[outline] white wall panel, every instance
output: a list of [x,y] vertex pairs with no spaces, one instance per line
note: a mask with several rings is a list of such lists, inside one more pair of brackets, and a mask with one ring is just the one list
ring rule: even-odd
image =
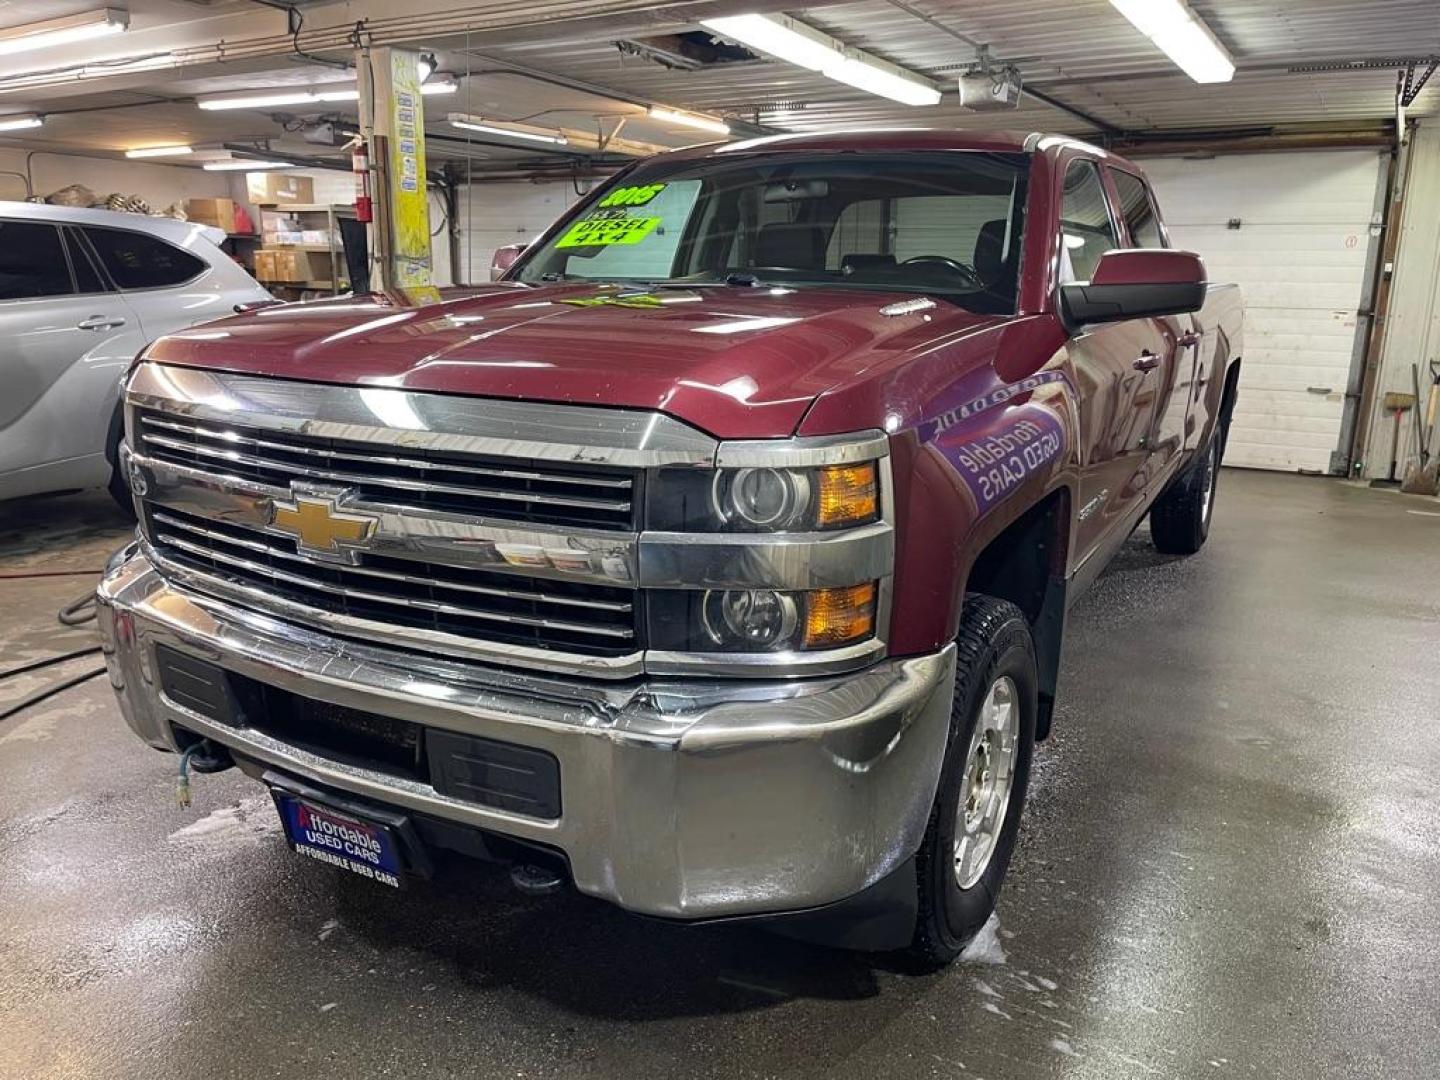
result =
[[[459,200],[460,264],[455,271],[456,282],[474,284],[487,282],[494,249],[508,244],[531,241],[580,197],[572,183],[567,181],[480,183],[461,187]],[[580,190],[588,192],[589,186],[582,181]]]
[[1346,387],[1355,346],[1377,188],[1382,179],[1382,156],[1373,149],[1231,156],[1207,159],[1164,158],[1144,161],[1176,246],[1197,250],[1205,259],[1212,280],[1239,282],[1246,302],[1244,364],[1226,463],[1292,471],[1328,471],[1331,452],[1337,449]]

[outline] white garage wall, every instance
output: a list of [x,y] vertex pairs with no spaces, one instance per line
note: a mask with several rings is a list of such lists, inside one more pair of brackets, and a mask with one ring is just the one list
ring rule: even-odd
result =
[[[1376,196],[1383,182],[1382,155],[1374,149],[1240,155],[1198,160],[1167,158],[1144,160],[1175,244],[1203,255],[1212,280],[1239,282],[1247,305],[1242,375],[1226,463],[1279,470],[1327,472],[1338,443],[1346,389],[1355,348]],[[1238,230],[1227,226],[1231,218],[1241,221]]]
[[[580,197],[572,183],[567,180],[535,182],[489,182],[461,187],[459,200],[460,264],[455,273],[456,283],[479,284],[489,280],[489,269],[495,249],[509,244],[533,240]],[[581,181],[580,190],[586,193],[595,182]]]
[[[40,152],[31,160],[31,172],[36,196],[44,196],[73,183],[85,185],[102,197],[114,192],[139,195],[156,211],[164,210],[173,203],[192,197],[226,197],[230,195],[230,176],[225,173],[208,173],[199,169],[132,161],[122,161]],[[0,149],[0,171],[24,173],[27,152],[20,149]],[[0,175],[0,200],[21,200],[25,198],[24,180],[14,176]]]

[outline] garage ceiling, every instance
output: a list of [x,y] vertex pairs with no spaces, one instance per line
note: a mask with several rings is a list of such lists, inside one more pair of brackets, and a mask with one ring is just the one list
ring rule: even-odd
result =
[[[401,19],[380,0],[301,4],[306,21],[297,42],[309,53],[344,62],[351,51],[337,36],[361,22],[377,39],[434,49],[462,84],[459,94],[430,102],[433,134],[458,134],[435,120],[451,110],[588,130],[627,116],[627,138],[672,145],[696,141],[696,132],[649,121],[641,105],[649,101],[718,113],[772,129],[887,125],[1048,129],[1080,134],[1293,129],[1316,125],[1376,128],[1393,118],[1396,60],[1440,54],[1440,21],[1435,0],[1190,0],[1234,57],[1238,70],[1232,83],[1203,86],[1193,83],[1104,0],[875,0],[784,9],[829,34],[936,80],[947,91],[940,105],[918,109],[895,104],[780,62],[759,59],[677,70],[622,50],[615,43],[698,30],[701,16],[777,8],[772,2],[647,3],[642,0],[536,0],[524,6],[490,0],[466,5],[457,17],[455,0],[417,0]],[[270,141],[301,153],[317,153],[293,133],[297,117],[279,110],[203,114],[190,99],[197,94],[338,77],[336,71],[295,55],[284,12],[249,0],[131,0],[132,25],[125,48],[163,57],[152,70],[33,73],[0,72],[0,112],[46,112],[46,127],[0,144],[103,154],[155,143],[222,144]],[[997,61],[1016,64],[1028,87],[1053,103],[1027,93],[1017,111],[977,114],[960,108],[953,79],[974,62],[983,44]],[[500,165],[539,160],[533,150],[435,141],[431,157],[469,157]],[[96,6],[97,0],[62,3],[0,2],[0,27]],[[1413,117],[1440,113],[1439,76],[1408,110]],[[1385,61],[1359,70],[1294,72],[1297,65]],[[77,48],[47,50],[48,58],[71,64],[90,58]]]

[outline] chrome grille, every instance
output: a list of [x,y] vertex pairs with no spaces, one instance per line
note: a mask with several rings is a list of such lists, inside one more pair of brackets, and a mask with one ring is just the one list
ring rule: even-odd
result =
[[457,513],[497,520],[629,531],[635,524],[634,471],[483,458],[438,450],[310,436],[290,432],[203,421],[146,410],[138,412],[138,450],[154,460],[286,488],[296,478],[351,487],[358,500],[420,511]]
[[200,517],[153,503],[146,508],[148,534],[162,562],[199,574],[199,588],[209,582],[261,591],[265,597],[354,619],[492,642],[598,656],[620,656],[638,649],[637,592],[624,588],[499,573],[365,553],[356,566],[324,562],[297,554],[293,540],[231,522]]

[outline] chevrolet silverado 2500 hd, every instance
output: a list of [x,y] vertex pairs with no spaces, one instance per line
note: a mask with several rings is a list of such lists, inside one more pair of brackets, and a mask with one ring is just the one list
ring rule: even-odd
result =
[[1235,288],[1208,283],[1200,258],[1172,247],[1142,172],[1121,158],[1061,136],[908,132],[784,137],[678,151],[635,164],[580,201],[494,283],[447,302],[415,306],[379,294],[259,310],[164,337],[145,350],[128,378],[126,462],[141,522],[137,541],[114,557],[98,592],[110,674],[128,723],[143,740],[202,770],[236,765],[270,787],[295,850],[390,885],[424,872],[440,848],[511,862],[531,884],[560,881],[636,912],[679,920],[770,919],[851,947],[905,948],[930,965],[952,959],[990,914],[1015,842],[1034,743],[1049,731],[1066,609],[1147,513],[1159,548],[1189,554],[1205,542],[1238,370],[1242,304]]

